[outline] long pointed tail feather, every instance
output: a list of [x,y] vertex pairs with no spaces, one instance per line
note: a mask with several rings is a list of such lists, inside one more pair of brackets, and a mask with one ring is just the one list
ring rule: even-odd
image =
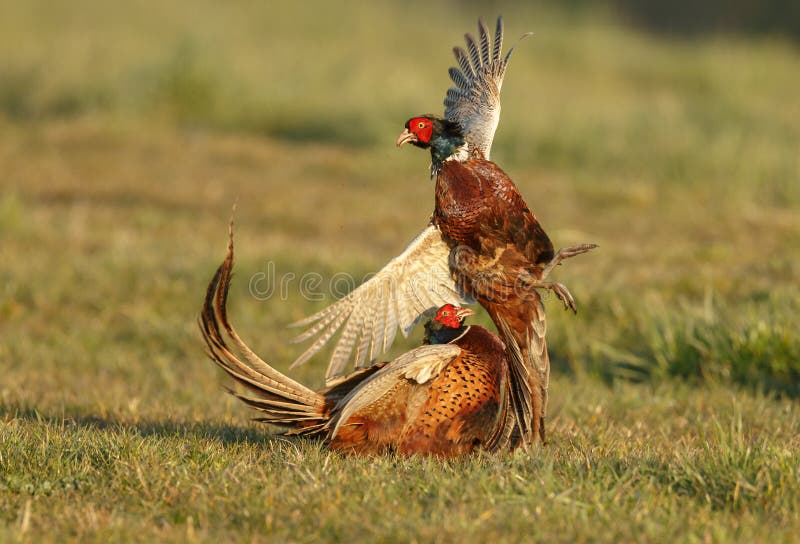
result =
[[509,386],[512,410],[516,417],[519,437],[524,445],[533,443],[537,437],[545,444],[546,438],[544,426],[549,382],[550,365],[545,336],[546,332],[545,310],[538,293],[535,298],[526,301],[524,317],[518,315],[514,316],[517,326],[513,326],[506,315],[503,307],[492,307],[490,312],[506,345],[506,351],[509,357],[509,367],[510,373]]
[[533,438],[536,431],[535,427],[537,423],[535,419],[537,404],[536,399],[538,392],[532,385],[530,364],[525,352],[524,344],[519,341],[508,322],[501,316],[496,316],[495,321],[506,344],[506,351],[509,356],[509,369],[510,373],[509,388],[512,411],[515,417],[518,436],[524,446],[533,442]]
[[296,427],[295,434],[307,434],[319,431],[326,421],[327,404],[325,397],[280,373],[255,354],[236,333],[228,318],[226,305],[231,279],[234,259],[233,242],[233,226],[231,222],[229,233],[229,240],[226,258],[217,270],[208,287],[203,307],[199,319],[200,328],[207,347],[208,356],[232,378],[257,396],[252,397],[229,391],[235,396],[254,409],[261,411],[264,415],[259,419],[276,425]]

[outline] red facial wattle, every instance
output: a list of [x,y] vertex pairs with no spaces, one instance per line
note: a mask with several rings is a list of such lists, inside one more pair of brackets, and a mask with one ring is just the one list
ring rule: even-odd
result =
[[434,319],[440,322],[447,327],[456,329],[460,328],[462,324],[456,308],[452,305],[448,304],[439,309]]
[[411,119],[408,124],[408,130],[415,135],[420,142],[425,143],[430,143],[432,137],[433,127],[433,123],[427,118],[420,117]]

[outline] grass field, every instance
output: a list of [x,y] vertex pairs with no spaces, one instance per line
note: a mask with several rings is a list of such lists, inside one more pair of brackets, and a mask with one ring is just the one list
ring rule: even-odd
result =
[[[320,1],[294,8],[250,3],[127,2],[124,8],[94,0],[69,3],[0,2],[0,271],[0,541],[171,541],[586,542],[792,542],[800,532],[800,182],[800,53],[787,42],[729,37],[689,42],[656,40],[615,24],[608,15],[578,16],[537,8],[460,3],[374,3],[349,9]],[[307,301],[294,278],[285,296],[259,300],[248,291],[251,277],[274,269],[278,279],[313,271],[330,281],[338,271],[361,277],[392,258],[423,227],[433,206],[425,154],[392,145],[409,115],[441,109],[452,47],[481,14],[489,18],[503,11],[509,37],[535,30],[514,55],[504,89],[504,113],[492,157],[512,175],[557,246],[593,240],[601,247],[558,270],[580,304],[576,317],[549,300],[549,341],[555,368],[549,446],[530,452],[458,461],[346,458],[306,442],[287,441],[248,421],[251,414],[222,391],[227,382],[205,357],[195,320],[211,273],[225,254],[227,220],[236,201],[237,274],[231,296],[232,322],[258,353],[284,371],[299,351],[285,325],[331,301]],[[322,385],[323,357],[291,373],[312,386]],[[420,341],[418,333],[392,347],[395,355]]]

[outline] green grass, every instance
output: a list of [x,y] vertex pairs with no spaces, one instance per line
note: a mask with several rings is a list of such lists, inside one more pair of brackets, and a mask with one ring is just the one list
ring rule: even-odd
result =
[[[79,5],[3,1],[0,34],[12,47],[0,48],[0,496],[0,541],[215,540],[332,541],[697,541],[790,542],[800,530],[800,337],[800,129],[800,56],[789,44],[769,40],[659,41],[620,27],[601,14],[587,19],[517,5],[488,8],[470,4],[371,4],[350,10],[319,2],[314,19],[287,6],[127,3],[124,10],[88,0]],[[231,205],[237,201],[237,264],[231,300],[232,321],[257,352],[283,370],[299,351],[285,325],[323,305],[300,297],[295,278],[287,297],[259,301],[247,292],[250,278],[274,264],[278,276],[316,271],[327,281],[342,270],[360,278],[392,258],[426,222],[433,204],[425,154],[392,146],[408,116],[441,108],[451,47],[480,13],[489,19],[496,10],[505,12],[509,37],[534,29],[536,36],[520,45],[509,70],[494,157],[512,176],[558,246],[594,240],[601,248],[569,263],[556,273],[578,298],[579,314],[573,317],[549,299],[549,341],[553,363],[551,444],[539,451],[458,461],[343,458],[311,443],[286,441],[247,421],[251,414],[222,391],[227,382],[204,356],[195,321],[209,277],[223,256]],[[291,374],[315,387],[322,383],[322,356]],[[392,348],[395,355],[420,341],[419,332]]]
[[[796,406],[763,398],[738,398],[723,389],[707,390],[702,397],[683,386],[662,386],[645,394],[636,387],[624,386],[608,391],[589,383],[571,384],[570,393],[581,396],[581,406],[562,406],[554,431],[555,443],[535,455],[519,453],[509,457],[482,456],[458,462],[392,458],[348,459],[314,446],[268,437],[254,428],[206,417],[202,423],[173,420],[131,422],[123,418],[69,417],[20,412],[3,439],[18,443],[6,462],[20,468],[3,481],[3,491],[15,498],[6,517],[30,515],[30,531],[100,539],[165,538],[257,538],[293,541],[331,540],[450,541],[458,539],[480,540],[609,541],[697,539],[788,542],[799,527],[796,513],[800,500],[796,487],[800,472],[796,458],[800,420]],[[72,503],[54,519],[41,520],[55,504]],[[567,381],[558,380],[559,390],[566,392]],[[12,536],[22,519],[7,530]],[[778,429],[765,423],[780,420]]]

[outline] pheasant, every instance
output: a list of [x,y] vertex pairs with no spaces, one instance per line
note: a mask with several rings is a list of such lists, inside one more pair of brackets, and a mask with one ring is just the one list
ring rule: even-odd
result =
[[511,399],[519,439],[528,444],[537,436],[543,441],[550,366],[545,341],[544,307],[536,288],[550,289],[563,301],[566,308],[576,309],[574,300],[565,285],[544,281],[561,261],[593,249],[595,244],[580,244],[554,252],[553,245],[510,178],[488,158],[500,113],[500,91],[512,48],[502,56],[503,24],[499,17],[491,46],[488,28],[479,20],[479,40],[465,34],[468,53],[459,47],[453,50],[459,66],[448,71],[455,85],[446,92],[444,118],[429,114],[410,118],[396,145],[408,143],[431,151],[431,177],[436,180],[434,212],[429,226],[400,254],[368,281],[342,299],[295,325],[308,327],[296,340],[315,339],[294,364],[305,362],[342,328],[328,368],[327,379],[336,379],[352,356],[357,369],[390,346],[399,327],[406,335],[421,318],[443,303],[468,304],[477,301],[489,312],[507,345]]
[[[542,281],[545,266],[550,266],[556,258],[551,241],[528,207],[511,179],[494,163],[485,159],[478,147],[470,149],[466,161],[454,158],[467,143],[459,124],[429,115],[412,118],[398,140],[398,146],[408,143],[430,150],[436,179],[435,206],[432,222],[439,230],[450,251],[449,265],[458,287],[476,299],[488,312],[507,344],[516,347],[509,352],[517,360],[511,365],[514,401],[524,442],[528,432],[536,434],[545,442],[544,422],[550,366],[545,340],[545,312],[537,288],[552,289],[565,305],[575,310],[574,300],[562,283]],[[587,244],[560,250],[558,260],[587,251],[594,246]]]
[[238,336],[228,319],[226,307],[234,257],[232,231],[226,257],[209,284],[200,319],[200,326],[211,359],[235,380],[253,392],[255,397],[230,391],[245,403],[263,414],[258,420],[286,428],[289,434],[322,438],[331,449],[366,454],[393,452],[404,456],[415,454],[453,457],[467,454],[477,449],[494,450],[509,447],[514,424],[509,408],[507,359],[503,343],[497,335],[480,326],[464,324],[464,319],[474,311],[449,304],[443,305],[426,325],[425,345],[412,350],[390,362],[379,362],[328,384],[324,390],[313,391],[277,371],[257,356]]

